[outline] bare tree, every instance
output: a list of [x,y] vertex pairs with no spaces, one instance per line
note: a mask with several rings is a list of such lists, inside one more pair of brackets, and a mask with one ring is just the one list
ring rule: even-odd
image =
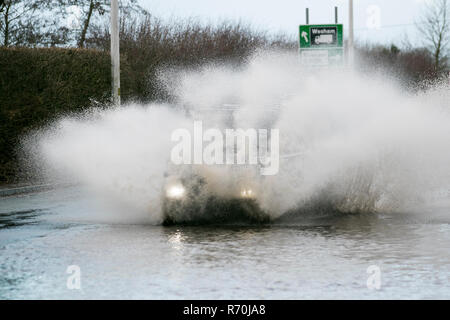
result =
[[24,18],[31,15],[35,12],[37,8],[37,4],[32,1],[20,0],[3,0],[0,4],[0,29],[1,35],[2,45],[6,47],[13,43],[15,44],[17,38],[20,36],[20,32],[24,29],[23,23],[25,20]]
[[[63,7],[75,6],[79,8],[81,13],[80,21],[81,19],[80,27],[77,31],[79,33],[75,36],[78,48],[83,48],[85,45],[87,35],[92,24],[97,22],[102,19],[100,18],[110,11],[110,0],[57,0],[60,6]],[[144,11],[139,5],[137,0],[119,0],[120,9],[123,13],[127,13],[135,11]]]
[[434,61],[436,71],[441,71],[445,68],[447,56],[446,55],[446,51],[450,42],[450,8],[449,10],[450,1],[446,0],[432,0],[425,5],[425,9],[421,20],[418,26],[420,33],[427,45],[431,45]]
[[0,39],[1,45],[7,47],[20,45],[27,46],[31,46],[47,44],[54,44],[60,42],[60,38],[65,36],[66,30],[62,27],[57,25],[56,20],[52,18],[51,11],[57,8],[57,3],[53,0],[0,0]]
[[[110,0],[0,0],[0,44],[6,47],[11,45],[38,46],[71,45],[75,44],[82,49],[85,46],[86,38],[92,25],[101,22],[104,15],[104,20],[109,18],[105,14],[109,12],[110,8]],[[120,9],[122,14],[145,11],[139,5],[137,0],[120,0]],[[74,29],[69,26],[65,25],[66,18],[72,14],[69,9],[73,7],[78,7],[80,14],[80,22],[79,27]]]
[[83,10],[84,15],[85,15],[81,31],[78,41],[78,47],[83,48],[85,42],[86,36],[93,14],[97,11],[101,16],[107,11],[108,1],[103,1],[90,0],[86,1],[81,1],[79,3],[80,6],[84,7]]

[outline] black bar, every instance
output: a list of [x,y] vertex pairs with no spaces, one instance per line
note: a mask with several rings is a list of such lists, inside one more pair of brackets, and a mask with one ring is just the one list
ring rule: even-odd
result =
[[[30,312],[34,315],[53,313],[60,319],[69,314],[72,319],[78,316],[84,318],[88,313],[90,319],[95,314],[103,317],[109,313],[116,317],[125,316],[127,320],[131,314],[139,314],[145,319],[285,319],[322,318],[326,315],[330,315],[334,319],[340,316],[347,318],[354,316],[360,319],[370,314],[370,318],[378,317],[383,318],[397,309],[404,318],[408,313],[415,314],[419,312],[432,310],[438,314],[438,308],[442,308],[442,312],[448,309],[448,301],[353,301],[349,300],[341,301],[333,301],[263,300],[162,300],[137,301],[91,301],[0,301],[0,307],[3,313],[10,311],[14,318],[18,318],[25,313]],[[55,312],[56,308],[61,308],[64,312]]]

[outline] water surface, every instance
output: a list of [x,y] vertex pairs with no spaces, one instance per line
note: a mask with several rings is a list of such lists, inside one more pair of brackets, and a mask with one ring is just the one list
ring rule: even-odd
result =
[[[0,299],[96,299],[100,298],[151,299],[350,299],[358,298],[365,299],[450,299],[450,208],[445,204],[413,213],[354,215],[299,219],[281,224],[258,226],[228,226],[166,227],[143,224],[110,223],[87,219],[93,209],[83,196],[83,192],[76,188],[65,189],[12,197],[0,198]],[[66,272],[68,265],[78,265],[81,271],[81,290],[69,290],[66,283],[69,276]],[[381,289],[369,290],[366,283],[369,276],[366,269],[373,264],[381,269]]]

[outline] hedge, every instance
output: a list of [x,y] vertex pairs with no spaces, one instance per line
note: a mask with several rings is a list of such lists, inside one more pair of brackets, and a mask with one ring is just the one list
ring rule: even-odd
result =
[[[110,58],[108,53],[94,50],[47,48],[0,48],[0,183],[8,183],[15,182],[15,177],[21,176],[18,160],[17,148],[20,138],[31,129],[36,128],[62,114],[68,112],[79,111],[92,105],[93,100],[103,103],[110,101],[111,87],[111,73]],[[122,92],[126,97],[129,92],[126,79],[122,79]],[[121,68],[127,69],[126,58]],[[125,70],[124,74],[130,74],[129,70]]]

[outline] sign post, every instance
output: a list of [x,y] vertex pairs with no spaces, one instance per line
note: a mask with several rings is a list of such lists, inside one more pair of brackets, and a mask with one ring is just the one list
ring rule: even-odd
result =
[[343,24],[325,24],[323,25],[300,25],[299,30],[299,36],[300,54],[301,60],[304,65],[311,66],[325,67],[328,66],[344,66]]
[[112,93],[113,103],[116,105],[120,105],[120,65],[119,42],[119,9],[118,0],[112,0],[111,3],[111,59],[112,81]]
[[353,0],[349,0],[349,30],[348,47],[349,65],[353,67],[354,57],[354,27],[353,4]]

